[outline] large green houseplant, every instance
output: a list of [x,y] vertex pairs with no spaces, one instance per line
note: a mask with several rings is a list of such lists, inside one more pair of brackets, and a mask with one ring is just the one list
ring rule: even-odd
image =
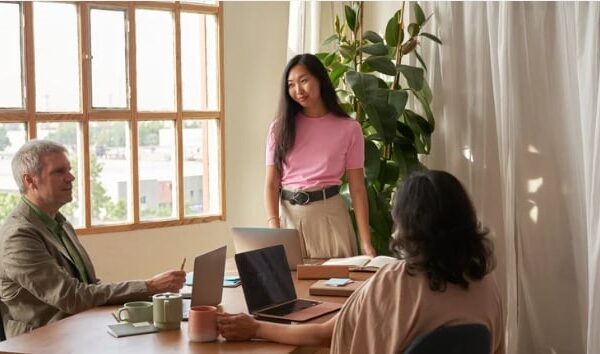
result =
[[[426,168],[419,162],[418,154],[429,154],[431,147],[431,135],[436,125],[431,108],[432,94],[424,75],[427,68],[418,51],[420,40],[427,39],[441,44],[440,40],[432,34],[421,31],[429,19],[418,4],[414,3],[412,7],[414,21],[405,26],[404,19],[404,4],[389,20],[382,36],[374,31],[363,29],[363,2],[355,2],[345,6],[345,14],[343,22],[336,16],[334,26],[334,33],[322,44],[331,46],[331,51],[316,53],[328,70],[344,109],[361,124],[365,140],[365,176],[369,206],[369,214],[373,246],[379,254],[388,254],[390,237],[393,231],[393,224],[390,213],[392,196],[399,181],[403,179],[413,170]],[[407,58],[414,55],[421,66],[407,65]],[[348,187],[346,183],[342,186],[342,195],[349,201]],[[411,101],[413,109],[406,107]]]

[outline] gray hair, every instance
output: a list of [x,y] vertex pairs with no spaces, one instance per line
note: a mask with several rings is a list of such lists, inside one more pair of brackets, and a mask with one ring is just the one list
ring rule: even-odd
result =
[[23,180],[23,175],[28,174],[34,176],[39,176],[43,170],[42,158],[47,155],[53,153],[68,153],[67,149],[62,145],[49,140],[35,139],[27,142],[19,148],[12,160],[11,165],[14,179],[19,189],[20,193],[24,194],[26,190]]

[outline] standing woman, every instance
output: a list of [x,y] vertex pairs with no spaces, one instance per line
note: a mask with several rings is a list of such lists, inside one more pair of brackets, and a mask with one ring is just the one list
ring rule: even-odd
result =
[[375,252],[372,246],[368,218],[368,205],[363,173],[364,163],[364,141],[361,128],[358,122],[348,117],[338,103],[336,93],[324,67],[316,56],[309,54],[300,54],[291,59],[284,70],[278,113],[269,130],[267,141],[266,158],[265,203],[269,226],[275,228],[284,227],[297,229],[300,234],[303,255],[308,258],[347,257],[357,255],[356,238],[348,211],[339,191],[342,177],[346,172],[360,237],[362,253],[373,256]]

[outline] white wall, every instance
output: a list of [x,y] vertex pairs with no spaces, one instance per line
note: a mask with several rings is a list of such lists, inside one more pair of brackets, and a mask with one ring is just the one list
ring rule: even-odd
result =
[[224,64],[225,86],[225,115],[226,221],[167,228],[161,228],[128,232],[81,236],[81,240],[92,258],[98,276],[105,281],[145,278],[167,269],[179,267],[184,256],[188,259],[186,270],[191,271],[193,257],[201,253],[226,244],[230,256],[233,252],[229,228],[233,226],[258,226],[266,224],[262,195],[264,172],[264,152],[266,132],[276,110],[280,75],[286,62],[288,2],[224,2]]

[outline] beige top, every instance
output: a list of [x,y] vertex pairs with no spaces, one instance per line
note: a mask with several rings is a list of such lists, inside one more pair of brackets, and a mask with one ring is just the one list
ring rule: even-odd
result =
[[349,298],[339,314],[334,330],[331,345],[331,353],[401,353],[416,338],[441,326],[471,323],[479,323],[487,326],[491,334],[492,354],[505,354],[504,330],[501,301],[495,280],[492,275],[485,276],[482,280],[470,282],[468,291],[449,283],[445,292],[435,292],[430,289],[426,277],[422,274],[411,276],[407,273],[405,261],[398,261],[382,268],[360,289]]

